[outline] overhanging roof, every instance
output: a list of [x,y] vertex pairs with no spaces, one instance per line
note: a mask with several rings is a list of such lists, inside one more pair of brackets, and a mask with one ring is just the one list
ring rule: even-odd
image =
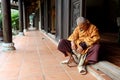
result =
[[[40,5],[40,0],[23,0],[24,4],[26,9],[31,13],[35,12],[39,7]],[[11,8],[14,9],[18,9],[18,4],[18,0],[11,0],[11,2],[14,2],[12,3],[11,4]],[[1,0],[0,0],[0,4],[1,4]],[[13,3],[15,2],[17,2],[17,3]]]

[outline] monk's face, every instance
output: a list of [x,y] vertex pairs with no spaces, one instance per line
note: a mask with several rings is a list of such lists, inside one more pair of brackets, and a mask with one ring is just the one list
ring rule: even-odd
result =
[[82,23],[78,25],[80,28],[80,30],[86,31],[88,28],[89,27],[85,21],[84,23]]

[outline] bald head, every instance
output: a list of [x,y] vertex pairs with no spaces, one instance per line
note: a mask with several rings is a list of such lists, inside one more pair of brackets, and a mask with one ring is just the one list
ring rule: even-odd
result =
[[77,23],[77,25],[85,22],[87,20],[83,17],[78,17],[76,21]]

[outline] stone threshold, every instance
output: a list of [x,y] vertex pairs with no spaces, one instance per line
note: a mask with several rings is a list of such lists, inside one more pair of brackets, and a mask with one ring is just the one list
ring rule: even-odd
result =
[[96,80],[120,80],[120,67],[117,66],[107,61],[101,61],[93,65],[88,66],[88,71],[98,79]]

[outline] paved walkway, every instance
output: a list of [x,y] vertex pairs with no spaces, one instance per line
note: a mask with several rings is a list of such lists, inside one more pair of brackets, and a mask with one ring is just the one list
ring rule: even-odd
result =
[[73,67],[71,68],[66,65],[59,64],[61,63],[59,62],[65,59],[65,57],[57,49],[57,45],[42,33],[39,31],[29,31],[25,33],[25,36],[18,36],[14,37],[13,41],[15,44],[16,51],[0,52],[0,80],[97,80],[94,76],[89,73],[87,75],[83,75],[79,74],[76,67]]

